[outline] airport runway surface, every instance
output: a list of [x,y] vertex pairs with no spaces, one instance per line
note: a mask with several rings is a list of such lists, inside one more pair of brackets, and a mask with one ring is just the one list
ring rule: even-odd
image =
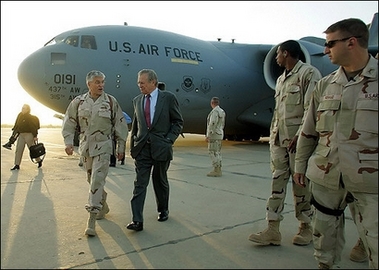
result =
[[[281,246],[261,246],[248,240],[249,233],[262,231],[266,228],[265,207],[271,188],[271,174],[269,164],[269,146],[267,141],[247,142],[223,141],[222,153],[223,157],[222,177],[216,178],[205,176],[212,169],[204,136],[189,134],[179,138],[174,146],[174,158],[168,171],[170,186],[170,214],[167,222],[158,222],[154,194],[151,182],[147,194],[144,213],[144,231],[136,232],[126,229],[125,225],[131,221],[130,202],[135,174],[133,161],[128,154],[124,164],[109,169],[106,186],[110,210],[105,219],[96,222],[97,237],[84,236],[88,215],[84,207],[88,197],[88,186],[84,169],[78,166],[79,155],[66,156],[60,128],[41,128],[38,140],[46,145],[47,153],[41,169],[31,162],[26,148],[19,171],[10,171],[14,160],[14,145],[11,151],[1,147],[1,269],[8,269],[207,269],[317,269],[317,263],[313,256],[313,244],[304,247],[292,245],[292,238],[298,231],[298,223],[294,216],[294,209],[290,183],[288,187],[284,217],[280,227],[282,238]],[[349,252],[358,239],[358,234],[348,209],[346,213],[346,243],[338,269],[368,269],[368,262],[356,263],[349,260]],[[11,128],[1,128],[1,144],[6,143],[11,133]]]

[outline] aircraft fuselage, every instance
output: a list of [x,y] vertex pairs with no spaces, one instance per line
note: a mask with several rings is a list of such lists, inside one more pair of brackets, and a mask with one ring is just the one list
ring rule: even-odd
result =
[[[145,68],[153,69],[157,72],[159,81],[164,82],[166,91],[171,91],[177,96],[184,119],[183,133],[205,134],[206,128],[206,118],[211,109],[210,101],[213,96],[220,97],[220,106],[226,111],[225,139],[257,139],[268,134],[274,106],[274,95],[275,81],[282,71],[277,65],[275,59],[276,46],[261,44],[238,44],[234,42],[205,41],[169,32],[141,27],[109,25],[80,28],[65,32],[55,37],[43,47],[30,55],[19,65],[18,76],[19,82],[26,91],[39,102],[60,113],[64,113],[69,103],[74,97],[87,91],[85,79],[87,73],[92,70],[101,70],[106,76],[105,91],[117,98],[122,108],[128,115],[133,116],[132,99],[140,93],[137,83],[137,72]],[[306,40],[299,40],[304,54],[302,60],[315,65],[324,76],[337,68],[323,53],[323,46]]]

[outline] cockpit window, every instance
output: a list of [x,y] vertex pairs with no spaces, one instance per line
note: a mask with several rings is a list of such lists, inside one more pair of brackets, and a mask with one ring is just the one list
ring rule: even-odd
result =
[[62,35],[58,35],[60,36],[57,36],[53,38],[43,45],[46,46],[57,44],[63,42],[64,38]]
[[81,38],[81,48],[92,49],[96,50],[97,49],[96,40],[95,42],[95,37],[91,35],[82,35]]
[[65,40],[64,42],[69,45],[76,47],[78,46],[79,40],[79,36],[68,36]]

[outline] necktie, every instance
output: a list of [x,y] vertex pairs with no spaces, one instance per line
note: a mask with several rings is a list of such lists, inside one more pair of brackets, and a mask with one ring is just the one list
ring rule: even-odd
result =
[[149,93],[147,96],[146,94],[146,101],[144,111],[146,122],[149,129],[151,125],[150,108],[150,97],[151,97]]

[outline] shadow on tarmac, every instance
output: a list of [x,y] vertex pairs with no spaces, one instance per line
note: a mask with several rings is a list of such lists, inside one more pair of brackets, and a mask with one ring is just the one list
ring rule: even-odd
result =
[[[88,185],[83,167],[78,167],[79,157],[77,153],[70,157],[65,154],[60,128],[42,128],[39,133],[39,141],[45,144],[47,152],[42,168],[31,162],[26,149],[19,171],[9,171],[13,167],[14,151],[1,148],[1,269],[143,269],[150,268],[165,269],[317,269],[317,263],[313,256],[313,244],[303,247],[292,245],[292,237],[298,232],[298,223],[294,216],[292,193],[289,186],[281,227],[282,241],[281,246],[261,246],[248,241],[249,234],[266,229],[265,213],[266,201],[271,191],[271,174],[269,164],[269,147],[267,141],[247,142],[223,141],[223,176],[218,178],[205,177],[212,168],[204,136],[189,134],[179,138],[174,146],[174,158],[168,172],[170,184],[170,218],[165,222],[158,222],[154,194],[151,183],[146,198],[144,214],[144,230],[140,232],[127,230],[125,225],[131,221],[130,202],[135,174],[133,160],[127,155],[124,166],[117,164],[115,168],[110,168],[106,185],[110,210],[105,219],[96,222],[97,237],[88,237],[84,235],[88,215],[84,208],[88,195]],[[356,263],[349,260],[349,252],[359,237],[348,210],[346,214],[346,243],[338,269],[368,269],[368,263]],[[6,142],[11,134],[11,128],[1,128],[2,145]]]

